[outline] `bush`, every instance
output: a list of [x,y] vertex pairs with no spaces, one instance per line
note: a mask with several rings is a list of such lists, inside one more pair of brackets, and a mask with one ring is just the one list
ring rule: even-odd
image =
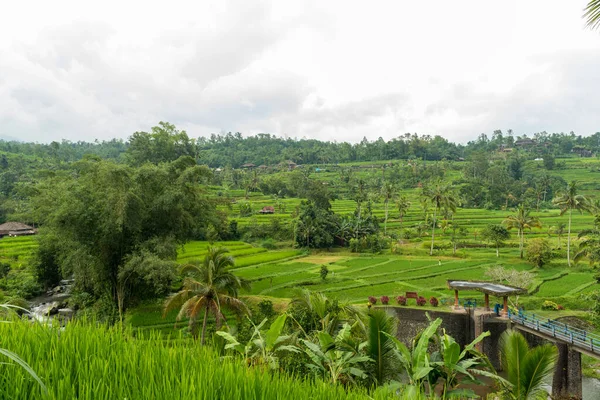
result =
[[563,306],[559,304],[558,305],[557,311],[558,310],[564,310],[565,309],[564,306]]
[[417,300],[416,301],[417,305],[422,306],[424,306],[427,302],[427,301],[423,296],[419,296]]
[[370,303],[374,305],[377,303],[377,298],[373,296],[369,296],[368,299],[369,303]]
[[397,296],[396,299],[397,303],[401,306],[405,306],[407,304],[407,300],[405,296],[399,295],[401,296]]
[[325,281],[329,273],[329,269],[328,269],[327,265],[323,264],[320,269],[320,276],[323,281]]
[[388,305],[389,303],[389,297],[387,296],[382,296],[380,299],[381,303],[384,305]]
[[439,303],[439,302],[437,298],[432,296],[429,300],[429,303],[434,307],[438,307]]
[[544,310],[552,310],[556,311],[560,309],[559,308],[558,304],[552,301],[545,300],[541,308]]
[[268,238],[268,239],[263,240],[261,244],[261,247],[271,250],[276,249],[277,246],[272,238]]

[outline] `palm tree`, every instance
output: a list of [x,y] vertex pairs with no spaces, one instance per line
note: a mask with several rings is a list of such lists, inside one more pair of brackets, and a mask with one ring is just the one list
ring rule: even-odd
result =
[[547,398],[547,393],[544,385],[546,380],[553,371],[558,355],[558,352],[555,346],[549,343],[531,348],[522,334],[515,330],[506,330],[500,338],[500,348],[501,362],[503,369],[507,374],[506,378],[510,385],[506,385],[506,389],[511,399],[518,400],[530,400],[542,398]]
[[458,200],[454,193],[452,193],[451,189],[448,185],[444,185],[439,182],[432,187],[426,188],[423,193],[425,197],[434,207],[432,230],[432,238],[430,252],[430,256],[433,255],[435,233],[435,229],[437,222],[437,215],[442,207],[455,212],[458,204]]
[[524,239],[524,232],[526,229],[539,228],[542,226],[540,220],[536,217],[530,216],[530,210],[526,209],[524,205],[520,205],[517,209],[514,215],[507,216],[503,222],[509,230],[514,228],[517,229],[519,240],[520,258],[523,259]]
[[402,229],[403,223],[403,219],[406,215],[407,214],[409,209],[410,209],[411,203],[406,196],[402,195],[398,199],[396,204],[399,212],[400,224],[400,229]]
[[567,256],[568,266],[571,266],[570,250],[571,234],[572,211],[577,209],[581,214],[585,210],[590,210],[590,202],[585,196],[577,194],[577,181],[573,181],[567,185],[567,190],[554,199],[553,198],[553,203],[559,206],[560,210],[560,216],[564,215],[567,211],[569,212],[568,227],[567,236],[568,234],[567,243]]
[[377,384],[381,385],[388,379],[392,378],[396,371],[397,362],[396,355],[396,346],[391,337],[394,337],[396,332],[396,319],[387,315],[386,311],[381,309],[377,309],[369,311],[368,339],[367,354],[373,362],[373,376]]
[[387,234],[387,230],[388,212],[389,201],[393,199],[394,195],[394,188],[392,184],[388,183],[384,183],[381,194],[382,194],[384,201],[385,212],[384,229],[384,234]]
[[583,17],[586,18],[586,25],[591,29],[600,29],[600,0],[590,0],[585,9],[584,8],[584,13]]
[[191,331],[196,336],[195,329],[198,317],[204,312],[201,337],[201,344],[204,344],[208,315],[213,313],[218,327],[226,320],[221,308],[227,308],[239,314],[244,313],[249,313],[247,306],[237,298],[240,288],[249,289],[249,284],[229,271],[230,267],[234,266],[234,258],[227,255],[228,250],[224,248],[209,247],[202,264],[197,266],[189,264],[182,267],[181,273],[188,275],[184,278],[182,289],[167,300],[164,306],[164,315],[173,310],[179,308],[180,310],[177,316],[177,322],[184,317],[188,317]]

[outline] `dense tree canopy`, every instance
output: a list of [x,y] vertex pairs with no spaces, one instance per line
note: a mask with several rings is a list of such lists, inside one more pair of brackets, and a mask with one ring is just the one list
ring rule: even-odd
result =
[[201,185],[210,173],[206,168],[195,166],[193,160],[182,158],[172,163],[159,166],[146,165],[137,169],[104,161],[83,161],[78,164],[72,176],[49,179],[40,184],[34,202],[38,220],[43,223],[45,235],[57,239],[41,241],[38,269],[38,275],[47,281],[58,276],[74,276],[78,291],[89,294],[93,299],[109,298],[120,311],[126,308],[130,299],[152,296],[166,291],[173,276],[173,261],[176,256],[176,245],[189,239],[201,237],[214,218],[214,204],[206,196]]

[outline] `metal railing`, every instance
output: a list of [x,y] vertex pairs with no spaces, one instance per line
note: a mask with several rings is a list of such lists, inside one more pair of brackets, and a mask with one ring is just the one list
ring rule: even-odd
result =
[[540,317],[532,314],[521,312],[515,314],[509,310],[508,314],[508,318],[515,323],[553,337],[567,343],[596,354],[600,357],[600,335],[589,332],[583,329],[577,328],[555,320]]

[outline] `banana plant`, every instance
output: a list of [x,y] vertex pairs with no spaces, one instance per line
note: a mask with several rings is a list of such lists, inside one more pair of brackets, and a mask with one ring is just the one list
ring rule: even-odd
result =
[[299,353],[300,349],[296,345],[289,344],[293,339],[293,335],[281,335],[287,318],[287,314],[282,314],[272,322],[268,330],[263,334],[261,330],[267,321],[266,317],[259,325],[254,325],[254,331],[249,341],[245,344],[240,343],[234,336],[227,332],[221,331],[215,333],[227,341],[225,348],[227,350],[232,350],[240,354],[247,360],[248,364],[260,366],[268,366],[269,369],[275,370],[279,368],[279,360],[282,354],[286,352]]
[[346,323],[334,338],[328,332],[322,331],[317,333],[318,344],[307,340],[301,340],[305,347],[304,351],[308,356],[311,361],[307,365],[316,375],[334,384],[341,382],[348,383],[354,383],[356,378],[368,378],[363,368],[364,364],[368,363],[372,361],[369,357],[361,354],[362,351],[368,343],[364,342],[358,344],[351,338],[352,327]]
[[429,375],[434,369],[430,362],[430,356],[428,350],[430,341],[443,321],[439,318],[430,323],[413,342],[412,348],[410,350],[407,346],[392,335],[386,334],[396,345],[396,353],[399,361],[405,373],[407,380],[407,384],[404,392],[406,396],[417,398],[424,392],[432,393],[432,386],[428,378]]
[[432,385],[436,385],[438,378],[443,378],[442,399],[453,398],[479,398],[472,390],[468,389],[460,388],[460,385],[471,383],[482,385],[483,383],[476,376],[485,376],[503,384],[509,383],[497,375],[487,356],[476,349],[476,345],[481,342],[484,338],[490,336],[490,332],[484,332],[470,343],[461,351],[460,346],[454,339],[443,330],[443,334],[439,336],[439,342],[440,350],[431,354],[431,364],[434,368],[434,373],[429,376]]

